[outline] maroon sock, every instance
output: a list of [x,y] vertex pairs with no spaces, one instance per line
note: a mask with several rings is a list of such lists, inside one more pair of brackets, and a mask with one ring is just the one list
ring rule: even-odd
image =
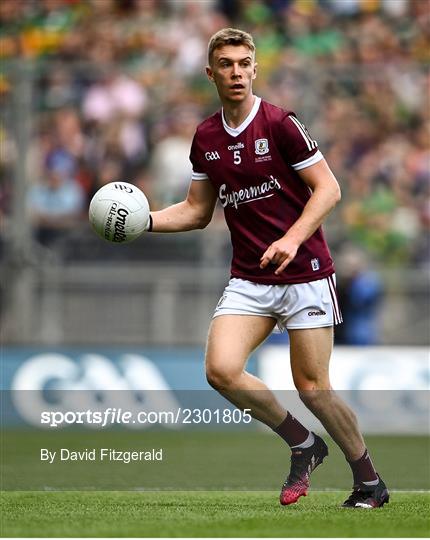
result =
[[283,438],[290,447],[299,445],[303,443],[308,437],[310,432],[297,420],[288,412],[287,415],[283,422],[277,427],[272,430],[282,438]]
[[349,464],[352,470],[353,476],[354,485],[364,482],[370,482],[374,481],[378,479],[378,477],[367,449],[366,449],[362,457],[355,461],[348,461]]

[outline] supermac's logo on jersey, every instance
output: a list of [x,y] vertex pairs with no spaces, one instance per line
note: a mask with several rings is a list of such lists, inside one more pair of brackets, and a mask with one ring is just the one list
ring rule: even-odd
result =
[[209,161],[221,159],[219,153],[216,151],[209,151],[205,153],[205,159]]
[[264,138],[260,139],[255,140],[255,153],[258,155],[264,155],[268,153],[269,151],[268,139]]
[[274,196],[277,190],[282,190],[280,182],[271,174],[268,179],[257,185],[252,185],[242,189],[238,190],[229,191],[227,184],[222,184],[219,189],[219,198],[223,207],[232,206],[237,210],[239,205],[249,203]]

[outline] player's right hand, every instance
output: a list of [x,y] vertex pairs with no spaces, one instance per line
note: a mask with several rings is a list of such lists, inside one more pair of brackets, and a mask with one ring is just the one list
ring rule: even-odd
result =
[[260,268],[263,269],[267,267],[269,263],[279,266],[275,269],[275,275],[280,275],[288,265],[296,256],[299,245],[292,241],[288,237],[284,237],[272,243],[267,249],[260,260]]

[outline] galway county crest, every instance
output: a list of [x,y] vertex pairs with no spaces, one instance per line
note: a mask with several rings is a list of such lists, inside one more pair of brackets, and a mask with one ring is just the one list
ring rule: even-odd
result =
[[268,153],[269,151],[268,140],[264,138],[265,139],[259,139],[255,140],[255,153],[258,155],[263,155]]

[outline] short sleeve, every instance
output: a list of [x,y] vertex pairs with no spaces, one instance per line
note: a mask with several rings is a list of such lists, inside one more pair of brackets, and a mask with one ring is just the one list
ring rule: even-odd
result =
[[280,134],[281,148],[285,159],[292,168],[296,170],[300,170],[310,166],[318,162],[324,158],[318,147],[317,142],[311,136],[304,124],[302,124],[292,112],[285,116],[280,125]]
[[207,174],[204,170],[204,165],[203,165],[199,156],[197,140],[197,132],[194,136],[192,144],[189,158],[191,162],[192,166],[192,175],[191,179],[195,181],[210,180]]

